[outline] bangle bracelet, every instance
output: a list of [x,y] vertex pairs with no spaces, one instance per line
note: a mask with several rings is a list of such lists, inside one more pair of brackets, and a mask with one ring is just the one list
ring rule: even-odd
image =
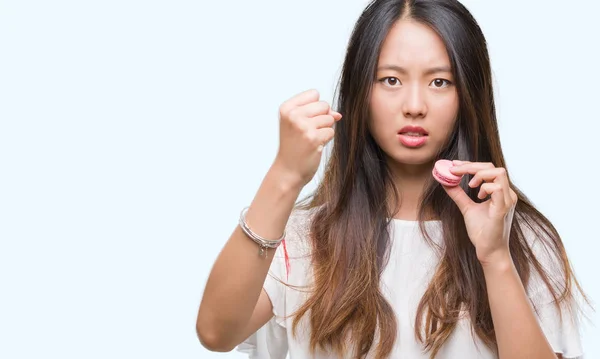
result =
[[285,229],[283,235],[279,239],[275,240],[270,240],[262,237],[252,231],[246,221],[246,214],[249,208],[248,206],[242,210],[240,217],[239,224],[241,228],[247,236],[259,245],[259,256],[262,256],[266,258],[267,254],[268,248],[277,248],[281,243],[284,239],[286,235]]

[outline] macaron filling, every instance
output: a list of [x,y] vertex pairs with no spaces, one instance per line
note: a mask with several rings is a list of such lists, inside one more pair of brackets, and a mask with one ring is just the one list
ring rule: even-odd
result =
[[436,176],[442,180],[447,182],[450,183],[456,183],[456,184],[460,182],[460,178],[450,178],[443,175],[436,169],[434,167],[434,172],[435,176]]

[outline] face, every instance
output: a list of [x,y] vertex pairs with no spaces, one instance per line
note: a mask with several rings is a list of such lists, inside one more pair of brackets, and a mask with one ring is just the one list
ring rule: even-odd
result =
[[376,79],[373,86],[370,104],[370,131],[375,140],[392,162],[402,165],[421,165],[430,163],[450,136],[458,113],[459,101],[446,49],[440,37],[430,28],[414,21],[404,19],[397,22],[390,31],[383,45],[379,58]]

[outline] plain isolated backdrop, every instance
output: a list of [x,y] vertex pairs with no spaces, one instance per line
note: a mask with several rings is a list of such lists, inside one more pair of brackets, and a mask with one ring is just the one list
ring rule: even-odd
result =
[[[68,1],[0,0],[0,358],[243,358],[242,353],[212,354],[201,347],[195,335],[195,319],[204,285],[214,260],[236,224],[240,210],[251,201],[276,152],[278,143],[278,107],[284,100],[308,88],[317,88],[325,100],[331,100],[351,28],[367,2],[363,0],[242,1],[140,0]],[[558,227],[580,280],[593,300],[600,301],[598,273],[600,194],[592,178],[600,175],[596,162],[600,130],[598,73],[600,22],[596,21],[600,6],[595,0],[547,1],[465,0],[488,39],[495,79],[502,143],[513,180]],[[588,358],[600,358],[598,315],[592,312],[582,334]],[[305,188],[305,195],[315,188],[318,177]]]

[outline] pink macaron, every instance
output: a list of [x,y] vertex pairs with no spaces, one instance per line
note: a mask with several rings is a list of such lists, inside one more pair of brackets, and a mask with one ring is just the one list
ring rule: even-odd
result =
[[454,166],[453,161],[442,159],[444,160],[438,160],[435,164],[432,172],[433,176],[437,181],[443,185],[451,187],[457,186],[460,182],[463,176],[458,176],[450,172],[450,168]]

